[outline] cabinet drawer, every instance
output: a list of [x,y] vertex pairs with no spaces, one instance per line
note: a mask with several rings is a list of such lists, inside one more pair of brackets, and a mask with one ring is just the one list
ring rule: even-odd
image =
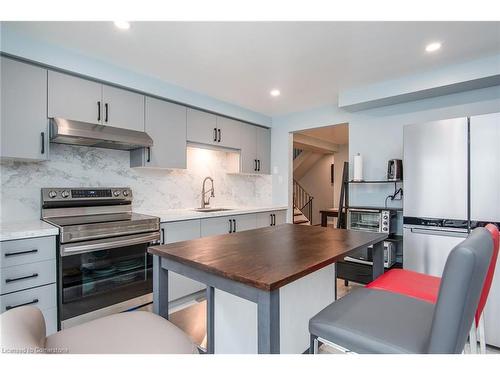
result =
[[1,279],[0,290],[0,294],[10,293],[13,292],[46,284],[55,283],[56,279],[56,264],[55,260],[50,260],[46,261],[19,265],[0,269]]
[[55,259],[56,257],[56,247],[54,235],[49,237],[42,237],[0,242],[0,268],[15,266],[23,264]]
[[46,330],[46,336],[52,335],[53,334],[57,332],[57,308],[53,308],[49,309],[41,310],[45,320]]
[[336,264],[337,268],[337,277],[346,280],[363,284],[368,284],[373,280],[372,271],[372,267],[368,265],[360,264],[349,262],[339,262]]
[[2,313],[12,308],[24,305],[29,305],[34,306],[42,310],[56,308],[57,304],[56,284],[51,284],[45,286],[29,289],[0,296],[0,312]]

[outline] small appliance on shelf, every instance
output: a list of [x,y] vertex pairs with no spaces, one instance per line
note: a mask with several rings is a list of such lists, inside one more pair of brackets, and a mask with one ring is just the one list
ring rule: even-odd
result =
[[400,159],[392,159],[388,161],[387,179],[390,181],[399,181],[403,179],[403,167],[402,160]]

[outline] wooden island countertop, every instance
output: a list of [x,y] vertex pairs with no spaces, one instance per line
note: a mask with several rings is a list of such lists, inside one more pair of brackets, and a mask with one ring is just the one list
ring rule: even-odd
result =
[[387,238],[386,234],[327,228],[316,226],[308,226],[289,224],[244,231],[232,234],[207,237],[164,245],[153,246],[148,249],[148,253],[173,260],[191,267],[251,286],[266,291],[272,291],[342,259],[351,251],[381,242]]

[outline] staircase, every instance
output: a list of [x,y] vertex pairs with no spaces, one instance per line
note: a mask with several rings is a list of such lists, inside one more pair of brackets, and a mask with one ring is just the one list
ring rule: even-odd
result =
[[311,225],[312,215],[312,209],[313,197],[295,180],[293,180],[293,194],[294,212],[293,223],[301,225]]

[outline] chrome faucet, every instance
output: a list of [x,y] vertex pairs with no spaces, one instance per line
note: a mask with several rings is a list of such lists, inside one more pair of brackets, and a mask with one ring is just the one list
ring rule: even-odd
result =
[[[210,177],[206,177],[203,182],[201,197],[201,208],[205,208],[205,207],[210,205],[210,197],[215,197],[214,192],[214,180]],[[211,188],[207,192],[205,186],[207,180],[211,180]],[[208,193],[211,193],[207,200],[205,198]]]

